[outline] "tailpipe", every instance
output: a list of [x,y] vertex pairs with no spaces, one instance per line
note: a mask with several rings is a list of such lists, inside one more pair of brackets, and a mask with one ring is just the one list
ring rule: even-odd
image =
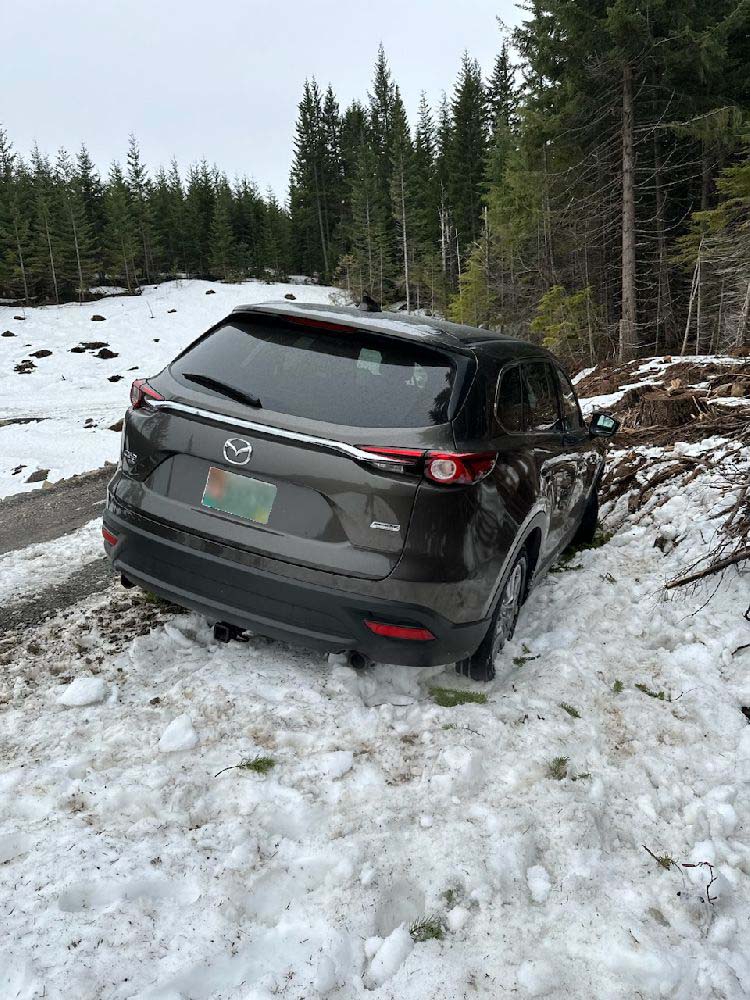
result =
[[367,655],[355,650],[349,650],[346,655],[348,665],[356,670],[363,670],[371,666],[373,662]]

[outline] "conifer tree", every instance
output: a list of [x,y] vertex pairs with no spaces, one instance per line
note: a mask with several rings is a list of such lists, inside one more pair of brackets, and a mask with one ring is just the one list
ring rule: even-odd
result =
[[120,165],[115,161],[110,169],[105,192],[104,203],[105,226],[104,233],[104,258],[105,274],[110,280],[121,284],[130,292],[140,288],[140,278],[137,267],[136,261],[140,248],[139,234],[131,213],[131,205],[128,188]]

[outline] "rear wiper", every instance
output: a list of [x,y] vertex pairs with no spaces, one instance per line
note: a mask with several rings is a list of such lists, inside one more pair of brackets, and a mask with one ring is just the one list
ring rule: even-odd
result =
[[257,408],[262,408],[261,400],[258,397],[248,393],[205,375],[197,374],[183,374],[182,377],[186,380],[197,384],[214,391],[238,402]]

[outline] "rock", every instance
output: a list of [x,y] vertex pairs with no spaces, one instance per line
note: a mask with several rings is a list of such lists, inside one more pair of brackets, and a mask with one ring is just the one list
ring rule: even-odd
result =
[[168,314],[172,314],[177,312],[177,308],[173,308],[168,310],[167,311]]
[[78,345],[78,346],[71,348],[69,352],[77,354],[81,354],[85,352],[85,348],[81,345]]
[[116,422],[107,429],[118,433],[122,431],[124,419],[122,418]]
[[78,677],[70,683],[59,697],[57,702],[67,707],[80,707],[99,703],[104,700],[107,693],[107,687],[105,681],[100,677],[90,677]]
[[32,473],[26,480],[27,483],[32,483],[43,482],[46,480],[50,470],[48,469],[41,469]]
[[17,315],[13,317],[14,320],[19,321],[25,321],[26,317],[21,315]]
[[31,353],[31,358],[43,358],[51,356],[53,352],[51,350],[43,349]]
[[204,293],[207,295],[213,295],[215,294],[215,290],[211,289],[209,289]]
[[121,380],[122,380],[123,376],[121,375],[113,375],[108,377],[108,381],[112,383],[115,383]]
[[296,296],[292,293],[288,293],[283,297],[287,300],[291,300],[292,301],[296,300]]
[[169,725],[159,740],[158,749],[164,753],[183,751],[192,749],[199,743],[198,736],[193,727],[190,717],[186,714],[175,718]]
[[105,321],[106,319],[107,318],[99,314],[93,314],[91,318],[92,323],[93,322],[98,322]]
[[158,343],[160,342],[160,338],[153,338],[153,342]]
[[91,341],[87,342],[81,342],[80,346],[86,350],[95,350],[109,346],[107,342],[95,341]]
[[14,337],[17,335],[8,329],[1,334],[1,336],[7,338]]
[[29,359],[23,359],[19,364],[14,367],[14,371],[19,374],[27,374],[31,373],[35,366],[34,362]]
[[118,357],[118,353],[112,351],[108,348],[104,347],[96,353],[96,357],[107,360],[112,359]]

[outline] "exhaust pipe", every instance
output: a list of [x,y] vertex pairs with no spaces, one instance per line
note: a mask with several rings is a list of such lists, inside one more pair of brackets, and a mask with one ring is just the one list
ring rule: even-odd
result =
[[373,662],[367,655],[355,650],[351,650],[347,652],[347,662],[349,666],[356,670],[362,670],[371,666]]

